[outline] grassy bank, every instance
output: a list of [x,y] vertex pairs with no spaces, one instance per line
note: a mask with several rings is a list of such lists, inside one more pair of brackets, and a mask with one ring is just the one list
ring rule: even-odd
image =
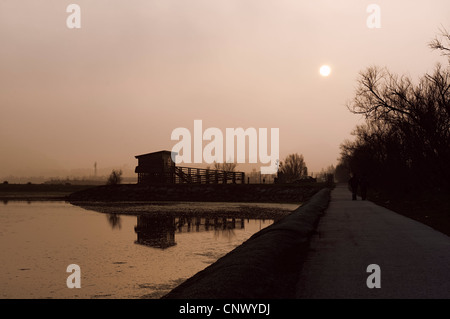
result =
[[187,184],[143,185],[133,184],[109,186],[101,186],[80,191],[70,194],[67,199],[72,202],[85,202],[94,201],[109,202],[118,201],[122,202],[139,201],[185,201],[218,202],[244,202],[277,203],[303,203],[327,185],[320,183],[309,183],[305,184]]
[[437,230],[449,236],[450,236],[450,199],[448,195],[448,192],[441,189],[430,189],[406,194],[399,192],[392,191],[374,190],[372,189],[368,191],[368,199],[379,205],[387,208],[409,218],[416,220]]
[[59,185],[39,184],[0,184],[0,200],[6,201],[11,200],[21,200],[25,201],[46,200],[65,200],[67,196],[72,193],[88,189],[94,187],[91,185],[67,185],[63,184]]

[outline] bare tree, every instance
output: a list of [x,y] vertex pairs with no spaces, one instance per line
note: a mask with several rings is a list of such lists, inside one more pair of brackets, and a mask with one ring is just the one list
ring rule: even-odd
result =
[[122,181],[122,174],[123,174],[122,170],[113,170],[109,176],[107,180],[107,185],[117,185],[121,183]]
[[214,169],[217,170],[221,170],[227,172],[234,172],[237,166],[237,164],[235,163],[226,163],[228,162],[220,163],[214,162]]
[[280,162],[278,178],[284,182],[292,182],[308,175],[308,170],[303,156],[296,153],[295,154],[291,154],[287,156],[284,162]]
[[357,127],[353,133],[356,139],[353,143],[347,142],[341,146],[343,158],[353,172],[372,172],[374,179],[397,180],[405,181],[410,180],[414,182],[421,181],[422,185],[436,185],[450,179],[450,172],[448,165],[450,158],[449,146],[450,142],[450,68],[444,68],[438,63],[433,73],[424,75],[415,83],[407,76],[398,76],[385,69],[375,67],[371,67],[360,74],[356,95],[347,106],[352,113],[365,115],[366,123]]
[[439,34],[428,44],[431,49],[441,51],[441,55],[444,56],[448,57],[450,63],[450,33],[443,27],[442,26],[439,30]]

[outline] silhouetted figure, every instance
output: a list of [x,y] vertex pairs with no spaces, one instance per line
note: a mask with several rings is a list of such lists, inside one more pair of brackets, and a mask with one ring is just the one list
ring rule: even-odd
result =
[[348,182],[352,192],[352,200],[357,200],[357,196],[358,182],[359,182],[357,177],[355,176],[357,175],[353,175]]
[[367,194],[367,179],[365,175],[363,175],[359,181],[361,194],[362,200],[366,200]]

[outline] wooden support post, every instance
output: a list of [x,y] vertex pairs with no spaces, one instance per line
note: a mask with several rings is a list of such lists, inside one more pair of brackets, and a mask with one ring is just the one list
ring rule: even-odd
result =
[[196,183],[202,184],[201,183],[201,174],[200,169],[196,169]]

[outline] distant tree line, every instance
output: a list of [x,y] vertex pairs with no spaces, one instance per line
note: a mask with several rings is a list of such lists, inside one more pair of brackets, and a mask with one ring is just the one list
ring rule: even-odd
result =
[[[333,182],[334,181],[336,172],[336,167],[335,169],[334,165],[329,165],[328,167],[324,168],[322,168],[320,172],[315,174],[315,176],[314,176],[317,180],[318,181],[323,182],[327,182],[329,178],[332,178]],[[330,176],[331,174],[331,177]]]
[[237,166],[237,164],[233,162],[224,162],[222,163],[214,162],[214,168],[215,170],[219,170],[227,172],[234,172]]
[[[366,175],[372,186],[407,191],[413,189],[417,190],[430,187],[449,188],[450,180],[450,68],[437,64],[432,73],[423,75],[416,83],[408,76],[398,76],[383,68],[371,67],[360,73],[355,96],[348,104],[348,109],[355,114],[362,114],[365,118],[365,123],[356,127],[352,134],[356,138],[352,141],[345,141],[341,146],[341,158],[336,170],[337,177],[343,179],[350,173]],[[444,29],[439,37],[429,44],[431,48],[439,50],[450,58],[450,35]]]

